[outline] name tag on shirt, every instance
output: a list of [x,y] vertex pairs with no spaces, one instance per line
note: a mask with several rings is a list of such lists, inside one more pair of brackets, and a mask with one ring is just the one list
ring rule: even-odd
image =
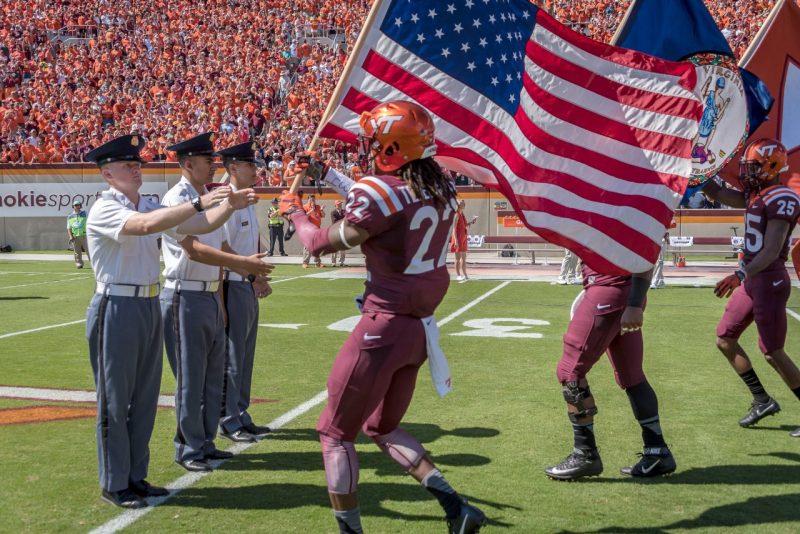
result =
[[244,227],[248,226],[249,225],[249,221],[246,220],[242,222],[241,226]]

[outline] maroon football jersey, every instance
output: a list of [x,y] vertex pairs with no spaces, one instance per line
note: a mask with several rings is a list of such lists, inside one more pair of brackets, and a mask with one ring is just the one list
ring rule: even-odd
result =
[[455,200],[447,207],[437,207],[432,200],[418,200],[402,179],[393,176],[363,177],[348,193],[345,217],[348,223],[365,229],[371,236],[360,246],[366,257],[367,278],[363,310],[423,317],[430,316],[446,294],[450,278],[446,265],[446,254],[456,207]]
[[631,276],[624,276],[601,274],[584,264],[582,270],[584,288],[587,288],[592,285],[601,286],[625,286],[630,284]]
[[788,258],[789,246],[791,239],[791,235],[800,214],[800,198],[789,187],[778,185],[764,189],[760,194],[749,200],[745,215],[745,232],[744,265],[749,264],[758,253],[762,250],[767,227],[769,220],[784,220],[789,222],[790,226],[784,243],[778,256],[763,272],[767,272],[785,269],[785,263]]

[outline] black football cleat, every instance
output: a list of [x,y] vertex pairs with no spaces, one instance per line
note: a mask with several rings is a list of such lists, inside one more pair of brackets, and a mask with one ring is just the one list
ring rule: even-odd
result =
[[771,397],[767,403],[760,403],[754,400],[748,413],[739,421],[739,425],[746,428],[754,425],[762,419],[768,416],[775,415],[781,411],[780,405]]
[[142,498],[129,489],[125,489],[120,491],[112,491],[102,490],[101,495],[101,499],[111,504],[122,508],[131,509],[139,509],[147,506],[147,502]]
[[147,480],[142,480],[137,482],[131,482],[129,485],[129,489],[138,496],[143,498],[152,497],[160,497],[168,495],[169,491],[165,488],[151,485]]
[[545,474],[552,479],[559,480],[575,480],[583,477],[600,475],[603,471],[603,464],[598,452],[578,449],[574,449],[562,462],[558,464],[545,469]]
[[790,433],[791,438],[792,437],[796,437],[800,438],[800,428],[799,428],[794,431]]
[[674,458],[668,448],[664,447],[657,447],[653,448],[644,448],[644,452],[640,454],[641,458],[635,465],[623,468],[620,471],[622,475],[641,478],[669,475],[675,471],[677,466]]
[[176,463],[188,471],[193,472],[209,472],[213,470],[209,463],[203,459],[191,459],[193,460],[176,461]]
[[251,422],[243,427],[246,431],[255,436],[262,436],[271,433],[271,428],[267,426],[260,426],[255,424]]
[[256,437],[243,428],[230,432],[228,432],[223,429],[220,429],[219,434],[222,437],[238,443],[253,443],[257,441]]
[[234,457],[234,454],[230,452],[217,449],[215,449],[212,451],[204,454],[204,459],[207,463],[210,460],[226,460]]
[[482,527],[487,523],[487,519],[485,515],[481,510],[474,506],[469,504],[465,498],[461,497],[462,501],[459,515],[454,518],[447,518],[448,534],[463,534],[478,533]]

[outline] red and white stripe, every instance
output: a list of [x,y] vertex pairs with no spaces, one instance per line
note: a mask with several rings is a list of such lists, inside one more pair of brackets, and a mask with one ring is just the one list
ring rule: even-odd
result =
[[384,216],[388,217],[402,210],[402,203],[399,197],[395,193],[395,191],[378,177],[370,176],[364,178],[352,186],[351,191],[360,190],[367,194],[379,208]]
[[778,186],[775,188],[770,190],[763,195],[762,199],[766,207],[778,199],[782,199],[786,201],[791,201],[800,202],[800,198],[795,191],[785,186]]
[[379,31],[383,13],[379,14],[342,93],[340,103],[320,133],[324,136],[355,142],[360,113],[388,100],[410,100],[424,106],[435,118],[440,163],[501,191],[510,201],[526,225],[547,240],[574,250],[592,269],[613,274],[643,272],[652,267],[660,251],[661,238],[684,191],[691,168],[691,151],[703,105],[695,94],[696,76],[691,64],[666,62],[651,56],[594,42],[565,28],[541,10],[527,47],[521,106],[514,117],[493,102],[418,57]]

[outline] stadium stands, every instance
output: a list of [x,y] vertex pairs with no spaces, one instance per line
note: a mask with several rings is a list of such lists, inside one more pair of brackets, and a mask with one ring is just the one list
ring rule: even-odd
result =
[[[219,146],[257,139],[267,160],[277,153],[286,165],[294,152],[307,147],[371,3],[367,0],[173,0],[154,0],[143,13],[136,10],[143,5],[132,0],[9,0],[0,5],[0,163],[22,164],[80,162],[89,150],[114,136],[137,131],[150,141],[143,155],[149,160],[170,161],[164,147],[199,131],[219,130]],[[609,41],[631,0],[536,0],[570,26],[600,40]],[[737,54],[741,54],[772,7],[775,0],[705,0]],[[329,143],[324,147],[339,160],[348,158],[347,148]]]

